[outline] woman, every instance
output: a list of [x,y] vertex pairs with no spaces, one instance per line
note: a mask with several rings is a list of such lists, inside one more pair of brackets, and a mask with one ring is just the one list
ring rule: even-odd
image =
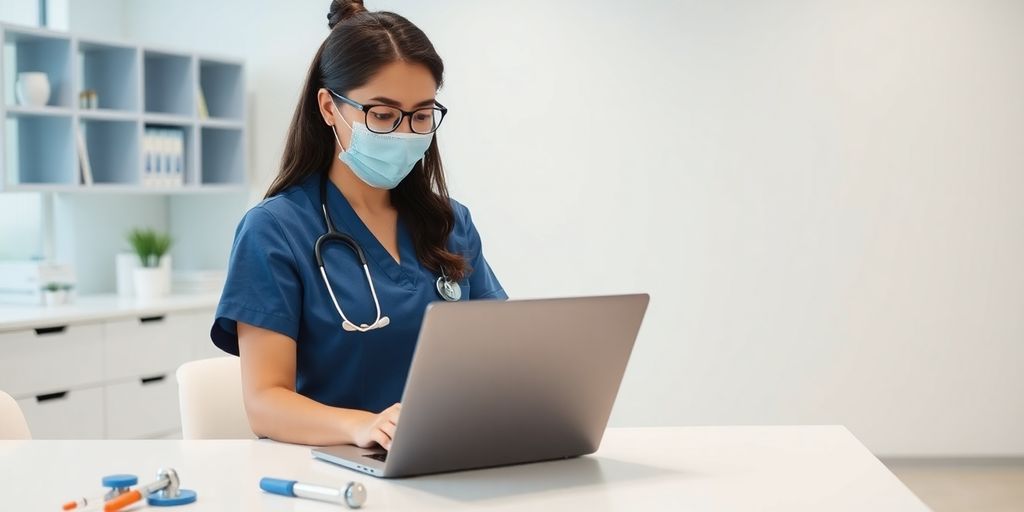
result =
[[[435,300],[508,298],[483,256],[480,237],[466,208],[448,197],[435,133],[447,110],[434,99],[442,83],[443,63],[425,34],[405,18],[390,12],[368,12],[360,1],[333,1],[328,16],[330,33],[316,53],[290,127],[280,170],[263,201],[247,212],[237,228],[227,279],[210,336],[218,347],[241,358],[244,401],[251,427],[257,435],[288,442],[314,445],[351,444],[389,449],[400,414],[400,401],[426,305]],[[352,246],[336,234],[317,242],[330,228],[352,237]],[[365,269],[357,254],[365,254]]]

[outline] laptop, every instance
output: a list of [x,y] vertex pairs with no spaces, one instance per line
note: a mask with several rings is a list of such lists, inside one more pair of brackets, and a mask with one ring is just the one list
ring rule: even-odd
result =
[[389,451],[341,445],[313,449],[313,457],[378,477],[393,478],[577,457],[597,451],[649,300],[648,294],[500,301],[434,302],[427,308],[401,402],[402,413]]

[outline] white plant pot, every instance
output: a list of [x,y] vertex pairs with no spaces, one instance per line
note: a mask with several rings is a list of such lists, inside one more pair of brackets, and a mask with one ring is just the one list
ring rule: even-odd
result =
[[22,105],[38,107],[48,105],[51,91],[50,83],[45,72],[22,72],[17,75],[16,92],[18,103]]
[[50,291],[52,290],[45,290],[42,292],[44,304],[49,307],[60,305],[64,303],[65,292],[62,290]]
[[169,256],[165,256],[161,261],[160,265],[156,267],[138,267],[133,269],[133,275],[132,279],[136,298],[140,300],[148,300],[163,297],[169,295],[171,280],[170,263]]

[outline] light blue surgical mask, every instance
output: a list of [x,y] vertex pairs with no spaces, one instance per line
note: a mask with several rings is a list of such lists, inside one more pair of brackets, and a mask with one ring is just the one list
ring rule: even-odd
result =
[[363,181],[373,187],[381,189],[394,189],[411,172],[417,162],[423,158],[432,141],[433,134],[402,133],[396,132],[381,134],[370,131],[363,123],[354,122],[350,126],[338,112],[337,117],[353,130],[349,148],[345,149],[341,143],[334,126],[331,127],[335,137],[342,149],[338,156],[339,160],[344,163]]

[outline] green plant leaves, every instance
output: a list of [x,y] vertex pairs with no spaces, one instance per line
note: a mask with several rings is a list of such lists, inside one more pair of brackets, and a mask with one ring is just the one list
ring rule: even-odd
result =
[[140,229],[136,228],[128,233],[127,238],[135,253],[139,256],[140,262],[143,267],[155,267],[159,266],[160,258],[168,251],[172,244],[172,240],[169,235],[160,233],[151,229]]

